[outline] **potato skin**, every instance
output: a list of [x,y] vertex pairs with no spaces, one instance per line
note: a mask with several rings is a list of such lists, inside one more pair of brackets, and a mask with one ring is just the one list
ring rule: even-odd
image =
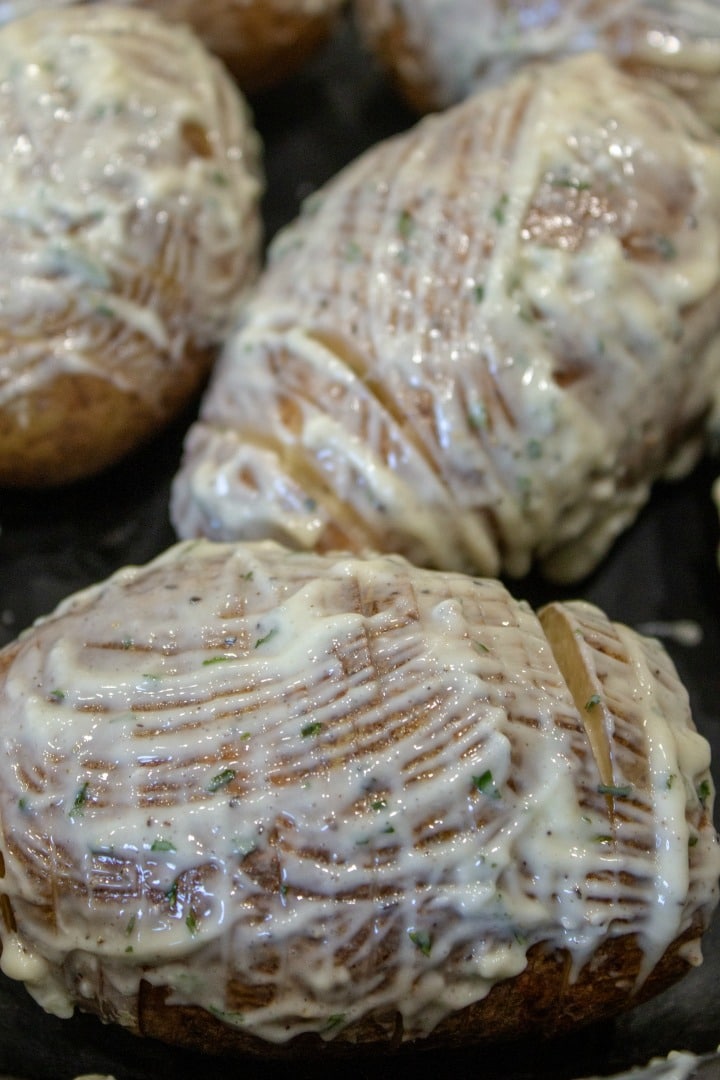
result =
[[333,1061],[392,1054],[402,1056],[420,1051],[449,1050],[529,1039],[545,1040],[561,1036],[587,1025],[606,1020],[656,995],[685,975],[691,967],[682,950],[704,930],[699,920],[674,942],[644,982],[637,982],[644,955],[632,935],[606,941],[575,978],[572,974],[569,956],[536,946],[529,952],[527,968],[517,976],[495,985],[487,997],[444,1019],[428,1037],[403,1041],[400,1015],[369,1016],[328,1041],[314,1034],[299,1035],[285,1043],[268,1043],[237,1028],[232,1028],[201,1008],[168,1004],[166,990],[142,983],[138,1003],[137,1034],[216,1056],[247,1055],[286,1061],[311,1058]]

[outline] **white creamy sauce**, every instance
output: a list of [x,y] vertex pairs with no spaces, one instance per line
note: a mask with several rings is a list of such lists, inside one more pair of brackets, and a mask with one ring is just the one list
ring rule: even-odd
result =
[[173,519],[181,536],[207,535],[224,540],[269,535],[297,546],[401,551],[416,563],[489,573],[525,574],[534,558],[557,580],[576,579],[589,571],[638,512],[658,475],[688,469],[701,452],[699,430],[711,404],[720,366],[715,317],[720,280],[720,150],[680,103],[660,90],[639,89],[595,55],[519,76],[502,88],[478,97],[365,154],[319,194],[272,246],[269,266],[221,360],[198,423],[191,431],[173,493]]
[[475,86],[499,81],[524,62],[599,49],[635,66],[646,65],[659,77],[667,77],[715,123],[720,123],[720,91],[716,88],[720,66],[720,12],[714,0],[584,0],[570,3],[529,2],[510,5],[491,0],[479,5],[473,0],[370,0],[365,6],[365,27],[370,40],[384,33],[395,20],[401,20],[412,52],[396,60],[401,78],[412,85],[430,83],[439,106],[463,99]]
[[0,153],[0,238],[4,252],[0,274],[0,334],[6,343],[0,363],[0,408],[63,373],[80,371],[100,377],[160,405],[165,382],[137,376],[132,367],[139,349],[145,361],[156,352],[171,366],[184,361],[187,349],[204,349],[220,341],[234,319],[240,294],[255,275],[260,246],[258,144],[248,111],[229,78],[189,32],[142,11],[93,5],[85,10],[44,11],[3,27],[0,33]]
[[233,548],[201,541],[173,548],[145,569],[129,569],[68,601],[21,638],[0,685],[3,890],[11,900],[15,926],[2,926],[2,967],[51,1011],[67,1016],[78,998],[98,996],[131,1021],[140,979],[171,988],[173,1001],[197,1004],[265,1039],[281,1041],[307,1030],[328,1038],[369,1012],[398,1011],[407,1037],[426,1034],[448,1013],[480,999],[499,981],[521,972],[534,942],[567,950],[578,970],[604,940],[622,932],[638,933],[649,968],[699,911],[714,904],[720,859],[712,827],[696,827],[712,797],[707,744],[690,726],[686,696],[667,662],[633,634],[616,629],[624,661],[607,660],[587,641],[609,703],[619,699],[647,753],[648,778],[620,814],[612,813],[582,729],[582,720],[535,615],[496,582],[418,571],[400,559],[294,556],[270,542]]

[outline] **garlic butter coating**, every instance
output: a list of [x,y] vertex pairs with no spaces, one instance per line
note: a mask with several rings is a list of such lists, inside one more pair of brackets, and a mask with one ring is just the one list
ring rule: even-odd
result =
[[290,1049],[296,1036],[349,1048],[435,1038],[488,1039],[524,1035],[533,1017],[544,1033],[616,1011],[699,961],[698,940],[716,903],[720,853],[713,825],[709,746],[693,727],[686,693],[664,649],[581,601],[550,605],[537,615],[496,580],[420,570],[400,558],[292,553],[272,542],[232,545],[190,541],[71,598],[0,653],[0,812],[2,969],[59,1017],[79,1006],[140,1031],[183,1042],[207,1030],[206,1048]]
[[687,100],[713,127],[720,127],[720,9],[715,0],[564,0],[558,3],[539,0],[355,0],[357,23],[368,46],[376,53],[408,100],[419,110],[441,108],[458,101],[478,87],[503,79],[526,62],[600,50],[627,71],[648,74],[662,81]]
[[261,240],[259,142],[245,103],[228,74],[187,29],[169,24],[147,11],[100,4],[37,12],[0,29],[0,484],[35,485],[63,482],[98,471],[159,430],[200,390],[218,346],[232,327],[239,298],[258,272]]
[[576,580],[591,571],[642,507],[656,478],[684,471],[697,457],[717,382],[720,267],[720,148],[716,137],[684,104],[659,85],[619,73],[599,53],[525,69],[509,80],[369,151],[308,201],[300,218],[275,239],[269,263],[219,364],[174,486],[172,515],[180,535],[226,539],[271,536],[298,548],[398,551],[420,565],[523,576],[534,561],[555,580]]

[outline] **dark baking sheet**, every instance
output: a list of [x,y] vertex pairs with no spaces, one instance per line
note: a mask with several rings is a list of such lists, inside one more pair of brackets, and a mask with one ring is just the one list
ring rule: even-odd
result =
[[[24,494],[0,490],[0,646],[71,592],[101,579],[125,563],[144,563],[175,540],[167,512],[169,485],[178,463],[183,435],[192,418],[191,412],[140,452],[99,478],[57,492]],[[592,578],[564,594],[581,595],[599,604],[614,618],[638,627],[659,629],[690,693],[696,721],[720,761],[720,621],[718,614],[718,519],[709,494],[717,465],[706,460],[685,481],[657,488],[650,505]],[[299,201],[367,146],[414,121],[358,47],[350,26],[346,24],[327,49],[289,84],[252,102],[265,145],[268,180],[265,214],[268,237],[295,214]],[[342,1064],[348,1078],[376,1078],[432,1068],[457,1078],[566,1078],[614,1072],[680,1048],[705,1053],[720,1044],[720,917],[705,940],[705,964],[664,995],[620,1017],[563,1040],[480,1049]],[[204,1058],[137,1038],[83,1015],[64,1022],[44,1014],[20,986],[0,976],[0,1072],[30,1080],[67,1080],[87,1072],[111,1073],[118,1080],[141,1080],[169,1076],[181,1080],[241,1071],[250,1077],[319,1076],[333,1066],[329,1063],[274,1066],[256,1062],[230,1063]],[[536,603],[560,596],[561,591],[531,578],[510,584],[513,591]],[[677,638],[678,621],[688,622],[701,633],[692,645]]]

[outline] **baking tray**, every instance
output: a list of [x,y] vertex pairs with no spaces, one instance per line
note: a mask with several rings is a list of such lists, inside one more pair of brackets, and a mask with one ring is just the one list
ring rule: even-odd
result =
[[[192,410],[142,450],[99,477],[58,491],[27,493],[0,491],[0,646],[72,592],[107,576],[123,564],[146,562],[176,539],[167,514],[170,484],[179,461],[184,433],[193,418]],[[560,590],[532,577],[510,584],[512,591],[536,604],[555,598],[580,595],[600,605],[613,618],[662,637],[690,693],[696,724],[712,744],[716,761],[720,762],[720,624],[718,609],[718,521],[710,490],[720,464],[706,459],[685,481],[657,487],[650,504],[592,577],[573,589]],[[415,122],[360,48],[348,21],[324,51],[292,82],[251,102],[265,146],[268,185],[264,211],[268,239],[297,212],[300,201],[367,146]],[[403,1071],[437,1069],[439,1075],[488,1080],[559,1079],[616,1072],[678,1048],[705,1053],[720,1044],[720,917],[704,940],[705,963],[664,995],[619,1017],[559,1040],[460,1051],[356,1061],[341,1065],[346,1078],[374,1080]],[[168,1048],[78,1014],[66,1022],[44,1014],[22,987],[0,976],[0,1073],[29,1080],[69,1080],[84,1072],[110,1073],[118,1080],[148,1080],[168,1076],[181,1080],[240,1071],[252,1078],[323,1076],[330,1063],[273,1066],[259,1061],[225,1062]]]

